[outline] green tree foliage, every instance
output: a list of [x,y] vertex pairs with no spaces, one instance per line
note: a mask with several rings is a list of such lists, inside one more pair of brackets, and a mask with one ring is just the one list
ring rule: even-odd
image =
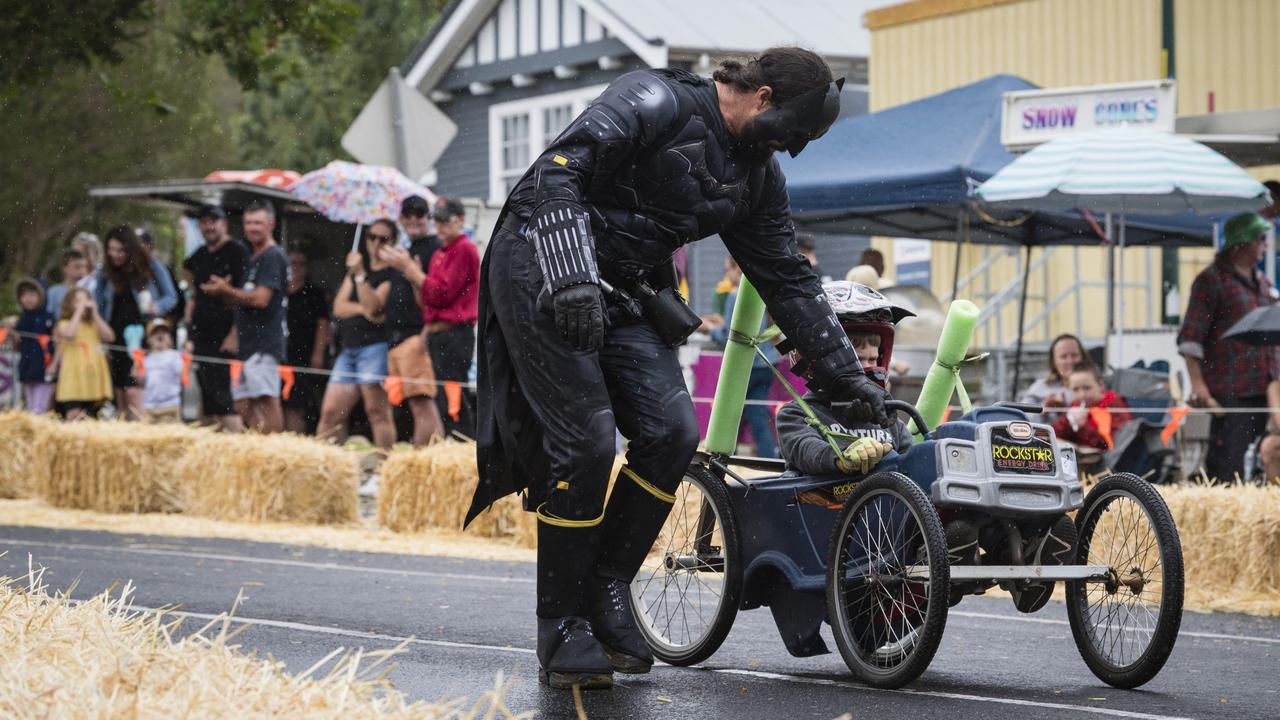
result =
[[247,167],[283,167],[305,171],[319,167],[333,159],[346,156],[340,145],[341,136],[386,76],[390,67],[400,64],[416,44],[421,41],[445,4],[445,0],[360,0],[361,17],[348,41],[319,57],[311,57],[295,43],[284,45],[275,77],[264,80],[256,90],[246,94],[244,111],[236,124],[235,137],[242,164]]
[[157,31],[180,23],[178,16],[163,12],[155,17],[153,30],[120,45],[122,54],[117,64],[66,62],[38,83],[29,84],[0,99],[0,221],[0,280],[47,270],[67,240],[80,230],[103,233],[110,225],[127,219],[136,222],[148,216],[138,206],[94,203],[85,190],[92,184],[204,175],[234,153],[229,125],[239,101],[240,89],[221,66],[220,60],[184,49],[173,32]]
[[99,60],[115,64],[123,59],[119,45],[145,32],[142,23],[150,18],[150,1],[142,0],[18,0],[6,4],[0,15],[0,87],[30,85],[44,80],[58,68],[67,64],[86,67]]
[[200,176],[219,168],[277,166],[307,171],[341,155],[340,136],[385,76],[428,31],[444,0],[41,0],[17,0],[0,11],[0,245],[0,286],[8,297],[8,278],[50,270],[68,239],[81,229],[101,233],[117,222],[169,218],[131,202],[93,202],[85,192],[89,185]]

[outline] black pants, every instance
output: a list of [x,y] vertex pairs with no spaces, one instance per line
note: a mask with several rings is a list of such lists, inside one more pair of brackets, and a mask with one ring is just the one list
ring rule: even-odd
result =
[[[448,329],[428,333],[427,338],[428,349],[437,381],[456,381],[464,383],[468,382],[475,346],[475,327],[470,324],[451,325]],[[462,397],[462,404],[456,421],[449,413],[447,394],[442,387],[435,397],[443,424],[446,437],[450,436],[456,431],[469,437],[475,437],[474,394],[464,390]]]
[[[1221,483],[1233,482],[1244,476],[1244,457],[1250,445],[1265,432],[1269,414],[1265,412],[1251,413],[1231,413],[1214,417],[1211,422],[1209,445],[1204,467],[1207,476]],[[1242,398],[1217,398],[1224,407],[1261,408],[1268,407],[1265,395]]]
[[[231,390],[230,365],[225,362],[197,362],[195,372],[201,395],[201,412],[203,416],[213,418],[229,416],[235,414]],[[233,360],[235,356],[223,352],[216,346],[197,346],[193,347],[197,355]]]
[[604,575],[630,581],[637,572],[671,508],[670,493],[678,486],[699,442],[698,424],[674,349],[665,345],[647,321],[609,328],[600,352],[576,352],[561,339],[550,314],[537,308],[537,295],[544,281],[530,245],[516,235],[499,230],[490,246],[490,271],[486,289],[506,343],[518,389],[535,416],[550,477],[534,479],[549,486],[529,490],[546,517],[588,522],[600,518],[612,469],[618,430],[628,439],[627,464],[616,483],[600,525],[568,529],[540,520],[538,614],[544,618],[578,613],[590,575]]

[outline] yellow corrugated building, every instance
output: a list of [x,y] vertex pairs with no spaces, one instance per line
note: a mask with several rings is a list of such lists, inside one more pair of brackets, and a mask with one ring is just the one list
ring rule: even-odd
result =
[[[1015,74],[1045,88],[1165,78],[1165,12],[1173,14],[1173,58],[1180,115],[1280,107],[1280,77],[1274,50],[1280,31],[1280,0],[915,0],[867,12],[865,23],[871,34],[870,107],[875,112],[1001,73]],[[1077,283],[1105,281],[1105,253],[1098,248],[1056,249],[1051,261],[1029,278],[1028,322],[1042,313],[1046,303]],[[1134,247],[1124,254],[1125,280],[1133,286],[1125,290],[1125,328],[1143,328],[1161,320],[1161,250]],[[1018,261],[1011,255],[999,260],[963,294],[979,299],[1017,280]],[[1046,321],[1029,328],[1026,341],[1044,341],[1059,333],[1076,331],[1077,305],[1073,299],[1054,308]],[[941,241],[932,246],[932,290],[940,297],[950,294],[956,245]],[[1084,335],[1097,339],[1105,335],[1105,291],[1090,287],[1081,299]],[[1016,303],[1009,303],[998,322],[987,322],[978,340],[990,346],[1005,346],[1015,338]],[[1185,304],[1191,280],[1213,258],[1210,250],[1179,251],[1180,296]],[[961,255],[961,277],[991,255],[1007,252],[999,248],[967,246]],[[1280,166],[1251,170],[1259,178],[1280,177]],[[892,239],[876,239],[876,243],[892,259]]]

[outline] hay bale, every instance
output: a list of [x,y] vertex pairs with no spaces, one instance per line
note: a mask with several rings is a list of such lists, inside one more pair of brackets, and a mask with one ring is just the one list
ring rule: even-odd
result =
[[[393,452],[382,465],[377,507],[379,525],[396,532],[411,533],[433,528],[460,530],[478,480],[475,443],[445,440],[420,449]],[[503,539],[531,548],[536,541],[536,527],[533,516],[522,511],[518,498],[511,496],[501,500],[477,519],[467,531],[486,537]]]
[[1173,515],[1180,537],[1185,567],[1187,605],[1198,608],[1240,611],[1258,614],[1280,614],[1280,486],[1216,486],[1183,485],[1158,487]]
[[186,511],[192,514],[225,520],[248,521],[289,521],[322,524],[354,522],[358,516],[357,488],[359,479],[356,455],[331,444],[292,434],[209,434],[198,443],[192,444],[173,469],[176,482],[183,488],[187,500]]
[[494,688],[472,703],[461,698],[431,702],[412,702],[391,684],[392,660],[408,643],[387,650],[342,652],[340,648],[311,667],[286,669],[282,662],[245,653],[233,640],[239,623],[224,615],[193,634],[176,633],[174,616],[131,609],[132,588],[128,584],[119,593],[106,592],[79,602],[45,592],[39,571],[22,587],[3,577],[0,584],[0,673],[4,686],[0,696],[0,716],[8,718],[145,718],[186,717],[242,719],[295,718],[310,720],[416,719],[427,720],[525,719],[532,714],[515,715],[503,700],[510,686],[499,673]]
[[[478,481],[475,444],[470,442],[442,441],[421,449],[393,452],[382,465],[378,504],[378,523],[396,532],[419,532],[431,528],[460,530]],[[536,543],[536,517],[531,513],[525,512],[519,497],[512,495],[501,499],[474,520],[466,532],[509,541],[523,547],[534,547]],[[624,462],[624,456],[615,457],[610,486]]]
[[115,513],[172,512],[183,510],[186,502],[182,485],[175,481],[174,468],[177,461],[196,441],[211,437],[210,432],[181,425],[145,425],[137,423],[85,421],[70,423],[50,423],[35,445],[35,460],[31,464],[33,482],[39,495],[54,506]]
[[29,497],[33,491],[31,479],[31,463],[37,438],[47,431],[52,422],[44,416],[38,416],[22,411],[15,411],[0,412],[0,438],[4,438],[4,448],[0,455],[0,498],[12,498]]

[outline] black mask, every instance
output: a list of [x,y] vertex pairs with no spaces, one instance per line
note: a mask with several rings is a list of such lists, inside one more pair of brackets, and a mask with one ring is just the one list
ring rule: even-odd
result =
[[841,78],[820,86],[780,103],[756,116],[746,130],[744,139],[759,148],[765,148],[769,142],[780,141],[792,157],[798,155],[810,141],[821,137],[835,121],[839,113],[840,103],[840,93],[845,79]]

